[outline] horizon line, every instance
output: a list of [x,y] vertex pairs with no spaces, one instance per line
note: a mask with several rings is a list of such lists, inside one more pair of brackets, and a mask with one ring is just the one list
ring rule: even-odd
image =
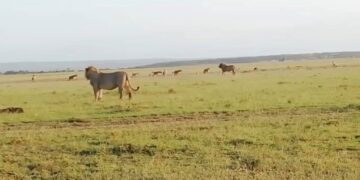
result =
[[95,60],[96,59],[88,60],[77,60],[49,61],[25,61],[5,62],[0,62],[0,64],[22,63],[45,63],[43,62],[50,63],[57,63],[62,62],[60,63],[67,62],[85,62],[106,61],[123,61],[144,60],[170,60],[183,61],[202,60],[217,59],[238,58],[245,58],[260,57],[273,56],[290,55],[311,54],[335,53],[343,53],[360,52],[360,50],[353,50],[345,51],[329,51],[315,52],[295,53],[288,53],[268,54],[259,55],[241,56],[242,55],[237,56],[233,56],[213,57],[193,58],[174,58],[176,57],[169,58],[165,57],[159,58],[136,58],[116,59],[105,59],[99,60],[101,59]]

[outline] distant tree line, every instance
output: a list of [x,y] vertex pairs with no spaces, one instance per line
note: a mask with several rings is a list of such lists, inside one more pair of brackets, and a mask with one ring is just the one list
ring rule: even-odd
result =
[[35,74],[48,73],[52,73],[67,72],[75,72],[75,70],[67,69],[66,70],[62,70],[48,71],[22,71],[24,70],[16,71],[9,71],[3,72],[5,73],[0,72],[0,74],[8,75],[23,74]]

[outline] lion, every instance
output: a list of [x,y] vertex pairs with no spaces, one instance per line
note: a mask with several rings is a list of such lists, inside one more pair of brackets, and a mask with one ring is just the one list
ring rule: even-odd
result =
[[70,80],[74,80],[77,79],[78,75],[76,74],[72,75],[68,77],[69,82]]
[[210,68],[207,68],[203,70],[203,74],[207,74],[209,72]]
[[182,73],[182,70],[176,70],[174,71],[173,72],[174,76],[178,75],[181,71]]
[[223,76],[225,72],[232,72],[233,75],[237,74],[235,72],[235,66],[233,65],[228,65],[221,63],[220,65],[219,63],[219,68],[221,68]]
[[132,97],[132,91],[137,91],[141,88],[139,86],[135,89],[130,85],[128,73],[121,71],[110,73],[103,73],[98,71],[95,67],[91,66],[90,66],[85,69],[85,76],[87,80],[90,80],[90,83],[93,88],[95,99],[95,101],[99,101],[102,97],[102,90],[112,90],[116,88],[118,88],[119,93],[120,95],[120,99],[122,99],[123,95],[123,89],[127,90],[130,100]]

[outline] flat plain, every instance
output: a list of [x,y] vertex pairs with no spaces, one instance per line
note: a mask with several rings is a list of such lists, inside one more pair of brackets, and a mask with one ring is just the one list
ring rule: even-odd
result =
[[[67,77],[75,73],[51,73],[37,74],[37,81],[31,82],[31,75],[0,75],[0,107],[22,107],[25,112],[21,114],[0,114],[0,177],[7,179],[120,179],[280,179],[360,179],[360,59],[336,59],[328,60],[269,62],[237,64],[238,71],[236,75],[227,74],[222,76],[217,65],[189,66],[166,68],[167,72],[182,68],[182,73],[175,77],[169,73],[167,76],[149,77],[152,71],[166,69],[123,69],[130,74],[136,72],[141,75],[130,79],[132,86],[140,86],[140,91],[135,93],[132,100],[120,100],[117,90],[105,91],[103,99],[99,102],[95,102],[89,82],[84,79],[84,72],[78,72],[79,79],[67,82]],[[202,74],[202,69],[211,67],[209,74]],[[332,66],[332,61],[336,63],[337,67]]]

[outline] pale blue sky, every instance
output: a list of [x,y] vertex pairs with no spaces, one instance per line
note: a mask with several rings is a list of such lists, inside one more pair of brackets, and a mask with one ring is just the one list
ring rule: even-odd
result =
[[47,0],[0,0],[0,62],[31,61],[60,61],[83,60],[156,58],[206,58],[245,56],[292,53],[335,51],[345,51],[360,50],[360,1],[356,0],[59,0],[55,1]]

